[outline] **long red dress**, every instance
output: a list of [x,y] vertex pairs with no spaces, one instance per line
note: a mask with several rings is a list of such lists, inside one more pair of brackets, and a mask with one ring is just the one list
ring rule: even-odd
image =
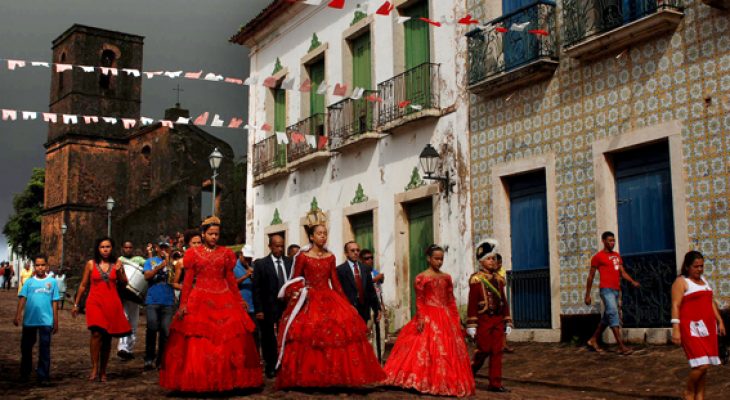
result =
[[117,271],[110,267],[109,274],[106,282],[99,271],[98,264],[95,263],[90,276],[90,287],[88,296],[85,305],[87,326],[89,330],[103,332],[115,337],[119,337],[129,335],[132,331],[131,327],[127,319],[116,287],[117,275]]
[[217,247],[213,252],[202,246],[187,250],[184,257],[185,273],[180,308],[186,310],[182,319],[174,316],[160,373],[160,385],[167,389],[189,392],[211,392],[262,386],[263,380],[259,359],[253,336],[255,325],[244,308],[244,303],[236,284],[233,272],[236,260],[234,253],[225,247]]
[[[385,376],[367,339],[367,327],[353,306],[346,300],[338,279],[333,255],[321,259],[313,258],[301,253],[297,258],[293,278],[304,276],[308,292],[304,305],[292,321],[287,332],[281,367],[277,375],[276,388],[305,387],[357,387],[381,381]],[[280,325],[286,326],[297,301],[292,301],[283,316]],[[283,341],[284,329],[279,329],[279,344]]]
[[[453,292],[452,278],[447,274],[434,277],[426,276],[422,273],[417,276],[415,282],[417,312],[415,317],[402,329],[384,368],[387,377],[383,384],[418,390],[426,394],[449,396],[467,396],[475,394],[475,385],[464,335]],[[423,331],[418,333],[419,321],[423,321]]]
[[688,289],[684,294],[680,307],[680,324],[681,342],[691,367],[694,368],[703,365],[721,365],[718,348],[717,330],[718,324],[713,306],[713,291],[703,276],[703,285],[699,285],[686,278]]

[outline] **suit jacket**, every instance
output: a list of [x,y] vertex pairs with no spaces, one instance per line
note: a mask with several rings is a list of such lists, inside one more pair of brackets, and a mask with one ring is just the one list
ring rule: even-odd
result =
[[[273,322],[278,322],[286,306],[285,301],[278,299],[279,288],[276,267],[272,259],[271,254],[265,257],[258,259],[253,263],[253,301],[256,312],[263,312],[265,320]],[[292,260],[286,256],[282,257],[287,277],[291,275]]]
[[338,278],[347,299],[357,310],[365,322],[369,321],[371,309],[376,316],[379,313],[381,308],[377,296],[373,282],[370,268],[358,262],[358,266],[360,270],[365,298],[362,304],[358,301],[358,292],[355,281],[354,275],[350,267],[349,260],[337,267]]

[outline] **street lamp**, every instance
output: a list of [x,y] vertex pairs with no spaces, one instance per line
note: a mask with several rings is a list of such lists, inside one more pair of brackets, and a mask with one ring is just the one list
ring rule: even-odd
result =
[[106,206],[108,213],[108,223],[107,236],[111,238],[111,214],[113,209],[115,205],[115,203],[114,199],[110,196],[107,200],[106,202]]
[[445,176],[436,176],[434,175],[441,157],[435,148],[428,143],[419,156],[420,165],[423,172],[425,174],[424,179],[433,180],[443,182],[446,188],[445,194],[448,199],[450,193],[453,192],[453,188],[456,183],[451,181],[448,169],[447,170]]
[[65,235],[67,231],[67,225],[64,223],[62,223],[61,228],[62,237],[61,246],[61,257],[59,269],[59,272],[63,270],[64,258],[65,237]]
[[223,158],[223,154],[219,150],[217,146],[210,155],[209,160],[210,165],[213,170],[212,181],[212,216],[216,216],[216,179],[218,175],[218,169],[220,165]]

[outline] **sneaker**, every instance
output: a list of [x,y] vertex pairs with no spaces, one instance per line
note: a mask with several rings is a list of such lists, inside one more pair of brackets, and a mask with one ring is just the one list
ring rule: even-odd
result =
[[144,364],[144,370],[147,371],[153,370],[155,368],[154,366],[154,362],[152,361],[145,361]]
[[117,353],[117,355],[120,359],[124,361],[128,361],[134,358],[134,355],[131,353],[127,351],[123,350],[119,350]]

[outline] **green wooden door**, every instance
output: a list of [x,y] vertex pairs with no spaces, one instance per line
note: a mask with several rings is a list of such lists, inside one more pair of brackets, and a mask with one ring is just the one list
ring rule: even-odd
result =
[[[404,15],[412,18],[404,24],[405,38],[405,89],[404,98],[399,98],[398,102],[406,100],[426,108],[430,107],[431,80],[429,63],[430,57],[429,25],[418,18],[424,17],[428,19],[428,0],[423,0],[404,10]],[[407,113],[413,111],[408,107]]]
[[409,287],[411,295],[411,316],[415,315],[416,309],[415,288],[414,290],[415,277],[427,268],[425,252],[426,248],[433,243],[434,239],[433,232],[433,215],[432,200],[429,199],[410,204],[406,208],[408,217],[409,227]]
[[373,212],[364,212],[366,213],[357,214],[349,217],[355,241],[357,242],[361,249],[370,249],[375,253],[373,246]]
[[429,25],[418,18],[428,18],[428,1],[421,1],[404,10],[402,15],[412,18],[404,23],[405,37],[405,69],[409,70],[422,64],[430,62],[430,52]]
[[317,93],[319,86],[325,79],[325,59],[320,59],[309,66],[309,74],[312,86],[310,93],[310,116],[320,113],[325,113],[325,96]]
[[371,78],[371,49],[370,32],[365,33],[351,41],[352,52],[353,56],[353,87],[358,87],[370,90],[372,85]]
[[[274,101],[275,101],[274,114],[274,128],[275,132],[284,132],[286,129],[286,91],[282,89],[273,89]],[[277,167],[282,167],[286,165],[286,144],[281,144],[277,146],[275,158]]]

